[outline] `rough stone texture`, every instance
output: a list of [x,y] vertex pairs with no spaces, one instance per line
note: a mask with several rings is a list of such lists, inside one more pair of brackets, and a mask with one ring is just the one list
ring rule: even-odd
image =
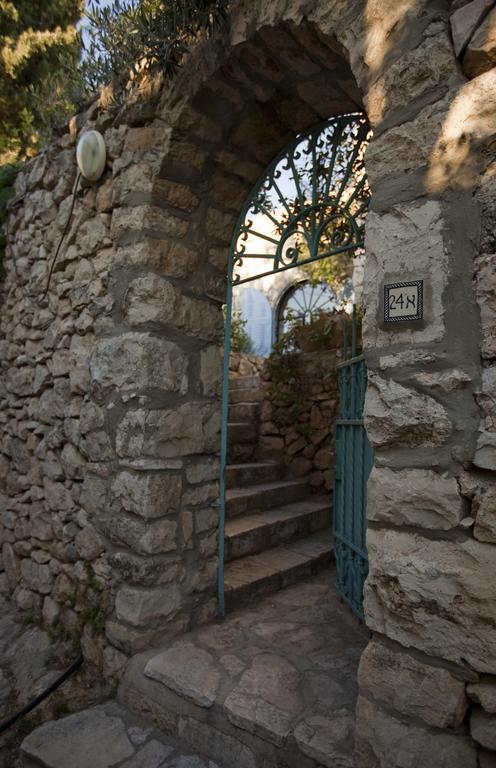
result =
[[492,714],[496,714],[496,682],[492,680],[484,679],[480,682],[467,685],[467,693],[470,698],[477,703],[487,712]]
[[368,389],[364,415],[367,432],[372,443],[376,447],[396,446],[413,448],[420,445],[430,447],[441,444],[447,439],[451,432],[451,424],[445,408],[433,398],[419,393],[400,384],[392,379],[388,380],[371,373],[368,380]]
[[361,656],[359,671],[359,685],[362,693],[373,698],[380,705],[391,711],[395,711],[404,716],[421,720],[428,725],[443,728],[461,726],[469,703],[465,693],[465,683],[457,679],[445,669],[434,667],[417,659],[399,647],[389,648],[377,641],[372,641]]
[[477,542],[470,538],[463,541],[438,541],[399,531],[369,529],[367,538],[371,567],[365,590],[365,605],[369,627],[396,640],[406,647],[412,646],[432,656],[450,660],[461,665],[467,664],[480,672],[493,672],[496,664],[496,630],[486,619],[492,612],[495,597],[495,583],[486,577],[496,566],[496,549],[490,545]]
[[468,735],[429,730],[416,724],[408,724],[394,717],[363,697],[358,697],[357,716],[363,730],[357,734],[359,740],[357,765],[361,768],[415,768],[421,764],[425,768],[477,768],[477,752]]
[[199,706],[206,707],[211,707],[214,702],[220,680],[220,671],[214,666],[212,655],[188,642],[180,641],[159,655],[152,658],[145,667],[144,673],[149,677],[163,683],[170,688]]
[[480,541],[487,542],[496,543],[496,488],[490,486],[481,490],[475,497],[472,504],[472,514],[475,518],[474,533],[474,537]]
[[[367,105],[374,135],[366,154],[366,169],[373,193],[366,229],[363,333],[370,385],[366,397],[366,415],[377,466],[401,471],[424,470],[449,479],[470,472],[482,489],[491,486],[496,465],[496,441],[489,395],[480,402],[481,359],[488,370],[496,358],[494,139],[496,135],[496,67],[464,82],[448,36],[450,15],[464,9],[461,3],[324,0],[248,4],[234,0],[228,28],[212,40],[201,40],[171,83],[147,82],[120,107],[95,101],[44,152],[26,164],[15,182],[20,204],[10,211],[2,297],[0,410],[1,588],[11,590],[14,604],[54,622],[58,612],[63,629],[82,625],[95,605],[107,616],[105,637],[87,645],[102,669],[110,641],[132,651],[212,617],[215,591],[216,518],[196,514],[196,478],[217,461],[219,448],[219,400],[214,358],[220,339],[229,241],[242,203],[264,167],[294,136],[331,115]],[[487,508],[472,528],[467,520],[461,530],[431,529],[423,539],[406,526],[391,531],[389,521],[370,522],[370,565],[365,618],[369,625],[402,645],[494,675],[496,671],[494,627],[494,543],[475,539],[490,530]],[[433,749],[432,730],[362,707],[357,728],[376,762],[396,761],[399,768],[415,764],[471,768],[476,759],[464,733],[435,732],[439,749]],[[38,303],[56,245],[66,223],[76,171],[73,152],[80,133],[90,127],[103,131],[109,160],[100,183],[80,187],[72,223],[45,302]],[[425,321],[417,325],[384,326],[381,315],[382,284],[407,279],[425,279]],[[174,532],[174,550],[149,554],[154,524]],[[178,475],[162,515],[152,475]],[[115,491],[122,472],[147,476],[139,491]],[[493,62],[492,46],[475,48],[480,29],[471,40],[484,67]],[[452,388],[442,371],[463,371],[465,385]],[[300,738],[314,746],[315,718]],[[464,504],[479,494],[468,492]]]
[[183,395],[187,390],[187,357],[177,345],[147,334],[129,333],[117,337],[103,338],[98,341],[90,365],[91,381],[101,392],[109,389],[128,390],[138,392],[144,389],[153,389],[178,392]]
[[474,710],[471,715],[470,722],[470,731],[473,739],[479,744],[489,750],[496,750],[496,716],[480,710]]
[[75,768],[220,768],[215,763],[197,754],[193,754],[168,735],[154,729],[120,705],[110,704],[90,708],[56,721],[49,722],[35,729],[22,743],[20,768],[31,768],[34,764],[52,768],[67,768],[69,754],[71,765]]
[[25,755],[40,761],[50,768],[55,768],[62,765],[70,755],[71,765],[78,766],[92,765],[96,768],[109,768],[133,754],[133,746],[129,739],[123,722],[120,718],[108,716],[98,708],[73,715],[59,721],[53,721],[42,726],[31,734],[23,743],[22,750]]
[[420,528],[448,530],[457,526],[463,515],[462,499],[455,478],[439,475],[429,470],[411,470],[396,472],[390,469],[377,467],[372,470],[367,487],[367,515],[369,520],[389,524],[394,526],[407,525]]
[[257,443],[254,456],[262,458],[281,458],[293,474],[299,477],[308,477],[312,487],[317,492],[332,490],[334,478],[334,445],[335,421],[338,415],[339,396],[335,365],[342,359],[342,336],[338,317],[336,325],[338,340],[331,336],[332,343],[339,348],[317,351],[299,351],[294,354],[295,378],[287,387],[284,382],[272,380],[271,373],[264,364],[266,360],[234,353],[230,362],[230,375],[234,381],[241,376],[261,376],[261,400],[257,408]]
[[463,58],[463,71],[469,77],[473,78],[489,70],[495,66],[496,62],[496,13],[493,9],[486,17],[469,40],[466,52]]
[[333,587],[334,573],[327,571],[316,577],[262,599],[256,606],[242,608],[227,616],[226,620],[193,630],[182,641],[174,640],[157,653],[147,652],[132,658],[119,692],[120,699],[138,713],[153,713],[155,722],[176,728],[189,745],[229,768],[235,763],[242,768],[256,768],[260,765],[285,765],[289,768],[324,766],[328,768],[353,768],[354,710],[357,692],[356,671],[361,653],[367,641],[366,633],[340,602]]
[[[381,215],[372,211],[367,218],[366,241],[367,256],[364,273],[364,289],[368,297],[363,324],[364,344],[366,349],[373,346],[411,342],[414,338],[417,343],[439,340],[445,334],[444,308],[441,302],[433,302],[432,296],[441,296],[447,281],[447,255],[443,237],[443,222],[441,206],[435,200],[405,205],[396,205]],[[400,280],[426,278],[431,292],[426,295],[424,302],[424,311],[429,322],[413,332],[411,327],[399,327],[394,331],[383,326],[382,322],[379,287],[382,282],[394,282]]]
[[[483,18],[494,4],[492,0],[473,0],[454,11],[450,18],[450,23],[452,32],[455,55],[459,56],[466,47],[473,35]],[[464,69],[467,74],[469,73],[467,68],[464,63]]]
[[294,717],[301,713],[301,703],[297,694],[298,672],[288,661],[272,654],[261,654],[254,659],[251,666],[241,677],[239,683],[227,698],[224,705],[228,716],[232,723],[260,735],[281,745],[290,732],[291,723]]

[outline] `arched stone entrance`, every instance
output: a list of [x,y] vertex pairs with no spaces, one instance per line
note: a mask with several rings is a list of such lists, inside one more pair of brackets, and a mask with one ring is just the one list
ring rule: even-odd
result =
[[[482,730],[489,716],[481,704],[480,675],[492,685],[496,671],[496,634],[494,622],[494,527],[487,503],[495,468],[491,384],[493,310],[486,291],[494,240],[485,222],[479,239],[480,211],[492,222],[490,143],[495,136],[494,69],[469,81],[461,74],[450,36],[448,3],[416,1],[282,2],[235,3],[226,37],[200,42],[174,82],[114,111],[94,105],[48,153],[34,160],[17,182],[25,204],[10,216],[10,255],[17,255],[18,277],[9,258],[2,323],[7,359],[3,477],[10,508],[24,523],[6,522],[4,564],[18,600],[77,622],[63,600],[63,575],[76,585],[81,601],[90,600],[94,581],[86,576],[85,561],[102,586],[107,617],[105,635],[85,648],[110,673],[124,663],[116,647],[128,655],[215,616],[221,308],[228,244],[239,207],[266,163],[298,132],[335,113],[364,106],[375,134],[365,161],[373,192],[366,244],[364,341],[370,379],[366,405],[367,426],[377,459],[369,486],[369,571],[364,616],[375,637],[362,658],[357,730],[363,765],[475,767],[477,749],[468,728],[480,746],[491,747]],[[61,232],[60,211],[67,210],[73,174],[73,144],[79,130],[95,126],[104,133],[110,162],[103,184],[85,190],[46,308],[35,307],[24,293],[41,293],[48,252]],[[424,323],[392,329],[382,321],[382,285],[412,278],[426,282]],[[485,337],[481,346],[478,309],[472,283],[474,261]],[[36,553],[52,538],[52,567]],[[80,529],[61,528],[72,514]]]

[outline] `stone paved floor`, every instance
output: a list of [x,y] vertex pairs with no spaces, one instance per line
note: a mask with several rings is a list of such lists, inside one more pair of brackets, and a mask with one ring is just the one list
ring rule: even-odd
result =
[[213,762],[180,748],[171,740],[115,702],[99,705],[56,721],[46,723],[35,730],[24,741],[21,748],[20,767],[33,768],[41,766],[45,768],[219,768]]
[[[257,605],[234,612],[226,621],[203,627],[157,651],[133,659],[119,697],[125,700],[132,689],[133,709],[139,700],[148,714],[151,700],[164,695],[162,703],[169,713],[179,701],[175,732],[181,735],[182,745],[118,702],[108,702],[39,726],[24,739],[16,768],[221,768],[279,766],[353,768],[353,727],[358,659],[367,641],[367,633],[338,599],[332,585],[333,575],[330,571],[259,601]],[[202,737],[193,744],[191,735],[201,733]],[[212,712],[214,720],[210,730],[208,718]],[[212,743],[216,742],[217,752],[212,754]]]
[[194,743],[223,764],[223,753],[208,751],[220,731],[228,739],[238,737],[244,754],[248,748],[250,756],[236,762],[259,766],[262,758],[269,764],[278,764],[278,753],[283,765],[319,765],[348,768],[352,767],[354,712],[357,693],[356,680],[358,661],[367,641],[367,632],[338,598],[334,589],[332,571],[324,571],[317,577],[281,591],[232,614],[223,622],[203,627],[167,645],[162,651],[136,657],[130,666],[122,691],[124,700],[140,711],[140,702],[154,701],[154,709],[176,716],[177,731],[191,734],[201,727],[202,737]]

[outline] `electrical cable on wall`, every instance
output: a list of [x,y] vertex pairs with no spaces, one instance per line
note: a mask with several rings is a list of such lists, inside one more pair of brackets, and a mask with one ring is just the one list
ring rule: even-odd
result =
[[103,137],[98,131],[91,130],[84,133],[79,140],[76,152],[78,171],[74,187],[69,215],[50,266],[45,289],[38,301],[39,305],[45,300],[49,290],[52,276],[64,239],[68,231],[72,218],[81,176],[91,182],[99,181],[105,169],[106,161],[106,149]]
[[75,182],[69,214],[55,253],[51,263],[45,289],[38,301],[41,304],[45,299],[48,293],[53,272],[65,237],[68,231],[71,222],[81,175],[81,171],[78,171]]

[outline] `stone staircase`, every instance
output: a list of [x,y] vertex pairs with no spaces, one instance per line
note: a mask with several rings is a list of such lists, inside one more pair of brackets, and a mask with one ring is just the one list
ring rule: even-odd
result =
[[355,630],[345,608],[339,602],[333,588],[331,525],[331,498],[314,495],[305,479],[291,478],[282,462],[257,456],[259,414],[263,394],[258,377],[242,377],[232,382],[229,412],[225,544],[225,591],[227,619],[197,628],[182,637],[165,641],[164,646],[137,655],[131,660],[118,691],[118,702],[199,753],[225,768],[352,768],[353,722],[356,668],[364,640]]
[[230,609],[273,591],[283,588],[311,575],[330,564],[332,555],[330,528],[331,501],[329,497],[315,496],[305,480],[290,478],[283,464],[276,460],[257,460],[258,427],[262,395],[261,382],[258,376],[244,376],[231,380],[228,429],[228,462],[226,482],[225,589],[226,608]]

